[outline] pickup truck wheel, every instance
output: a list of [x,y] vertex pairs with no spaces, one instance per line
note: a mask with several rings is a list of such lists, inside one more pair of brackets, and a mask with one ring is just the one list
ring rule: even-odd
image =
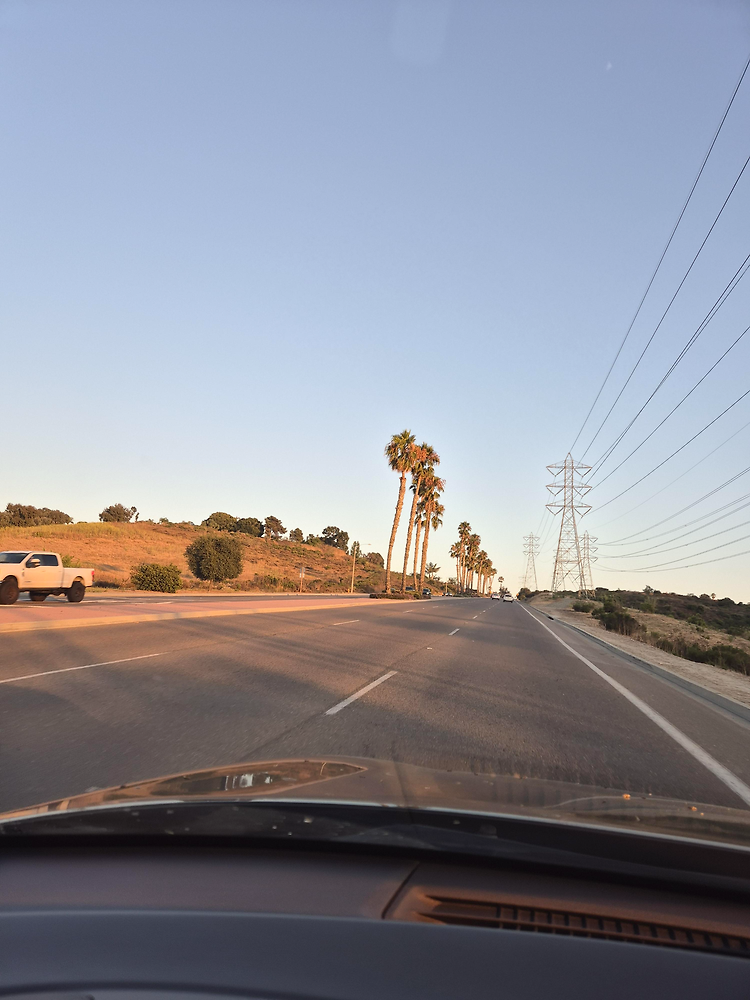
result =
[[77,603],[82,601],[85,594],[85,586],[80,580],[76,580],[66,592],[67,600],[72,603]]
[[43,592],[31,592],[29,596],[31,601],[36,603],[40,603],[44,601],[48,595],[47,593]]
[[18,599],[19,591],[17,583],[14,578],[7,578],[0,583],[0,604],[5,605],[10,605],[15,603]]

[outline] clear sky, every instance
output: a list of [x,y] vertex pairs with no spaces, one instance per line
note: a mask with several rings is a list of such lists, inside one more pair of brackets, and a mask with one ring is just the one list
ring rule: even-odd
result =
[[[550,583],[553,527],[543,520],[548,464],[565,458],[630,322],[750,52],[750,5],[739,1],[389,0],[0,0],[0,241],[3,414],[0,500],[59,507],[84,521],[113,501],[137,506],[142,517],[201,520],[214,510],[261,517],[272,513],[308,533],[336,523],[369,549],[386,550],[397,486],[381,455],[390,434],[407,427],[441,453],[447,515],[430,555],[445,570],[457,523],[468,519],[512,588],[521,584],[523,535],[541,528],[540,585]],[[613,544],[638,531],[645,540],[750,493],[750,473],[661,527],[645,531],[750,466],[750,395],[644,482],[606,506],[750,387],[750,334],[639,451],[589,495],[593,508],[584,525],[599,538],[598,584],[716,593],[750,601],[750,555],[687,570],[614,573],[682,558],[689,564],[749,549],[750,507],[684,538],[671,534],[631,547]],[[585,459],[598,459],[630,421],[750,250],[750,173],[748,168],[636,373]],[[750,78],[748,74],[657,279],[574,455],[580,459],[683,276],[750,151]],[[750,276],[735,291],[593,481],[601,479],[645,437],[750,322]],[[621,558],[671,540],[687,548]],[[693,470],[686,471],[737,430],[737,435]]]

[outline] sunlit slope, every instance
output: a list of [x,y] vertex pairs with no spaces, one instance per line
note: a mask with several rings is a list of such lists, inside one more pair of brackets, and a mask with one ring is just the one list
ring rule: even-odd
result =
[[[207,529],[188,524],[166,525],[143,522],[116,524],[96,522],[21,528],[14,527],[0,529],[0,549],[51,550],[70,557],[75,565],[90,566],[96,569],[97,583],[127,586],[132,567],[144,562],[173,563],[180,569],[186,587],[205,587],[190,574],[185,556],[186,546]],[[243,570],[238,580],[225,585],[245,589],[290,590],[299,588],[300,567],[305,566],[305,591],[347,591],[351,580],[352,561],[346,553],[331,546],[299,544],[283,540],[277,542],[236,534],[243,546],[244,554]],[[381,589],[383,574],[375,566],[358,563],[354,589]]]

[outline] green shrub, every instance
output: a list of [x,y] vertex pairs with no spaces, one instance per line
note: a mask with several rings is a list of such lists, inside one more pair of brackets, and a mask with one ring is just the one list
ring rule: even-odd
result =
[[628,636],[640,631],[640,626],[634,617],[623,610],[611,600],[605,600],[602,607],[592,612],[592,616],[599,619],[604,628],[609,631]]
[[289,533],[289,539],[294,542],[301,543],[304,541],[304,536],[302,530],[298,528],[294,528]]
[[134,517],[138,521],[138,510],[134,507],[128,508],[119,503],[107,507],[99,514],[99,520],[103,522],[115,522],[126,523],[131,521]]
[[190,544],[185,551],[190,570],[198,579],[214,582],[236,578],[242,570],[242,544],[236,537],[203,535]]
[[207,527],[219,531],[233,531],[237,530],[237,519],[231,515],[225,512],[213,512],[202,524]]
[[591,603],[583,601],[578,601],[573,603],[572,608],[573,611],[584,613],[588,613],[592,611],[595,606]]
[[178,567],[173,564],[165,565],[154,563],[142,563],[131,570],[131,582],[135,589],[146,591],[155,591],[165,593],[175,593],[181,587],[181,575]]
[[264,524],[257,518],[251,517],[237,519],[235,530],[253,537],[262,537],[264,530]]
[[79,566],[79,562],[74,559],[76,558],[66,554],[61,555],[63,567],[68,568],[73,568]]
[[649,601],[645,601],[640,604],[639,608],[643,612],[652,614],[656,612],[656,608],[653,602]]

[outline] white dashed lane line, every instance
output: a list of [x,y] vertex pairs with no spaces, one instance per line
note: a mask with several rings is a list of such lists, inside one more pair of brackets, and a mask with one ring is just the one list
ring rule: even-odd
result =
[[133,657],[84,665],[62,668],[9,678],[1,679],[0,684],[5,684],[37,678],[56,674],[100,667],[135,661],[158,656],[166,654],[160,653],[145,654]]
[[346,624],[355,623],[361,620],[348,620],[342,622],[332,623],[332,626],[336,626]]
[[457,628],[455,629],[449,633],[449,636],[451,636],[455,634],[459,631],[459,628]]
[[380,677],[326,711],[324,715],[334,715],[391,677],[395,675],[398,671],[390,671]]

